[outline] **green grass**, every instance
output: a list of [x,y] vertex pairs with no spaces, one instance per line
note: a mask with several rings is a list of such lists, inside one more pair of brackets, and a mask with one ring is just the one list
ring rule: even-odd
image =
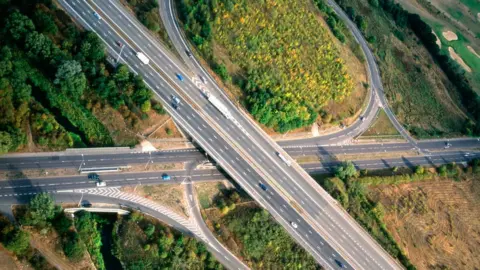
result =
[[383,136],[398,136],[400,135],[396,129],[391,122],[383,109],[380,109],[376,119],[373,123],[365,133],[363,133],[362,137],[366,136],[370,137]]
[[[466,76],[470,79],[473,85],[475,90],[480,94],[480,58],[478,57],[468,50],[467,46],[472,45],[470,41],[460,32],[457,31],[458,40],[449,41],[444,38],[442,34],[445,30],[444,25],[437,23],[432,23],[432,27],[439,38],[442,44],[441,52],[446,55],[450,55],[448,51],[448,47],[452,47],[455,51],[472,70],[472,72],[466,72]],[[476,54],[480,54],[478,50]]]
[[361,15],[367,20],[368,24],[366,31],[366,36],[376,36],[376,42],[371,44],[378,63],[386,96],[392,109],[401,123],[414,135],[418,137],[432,137],[440,135],[457,134],[462,131],[464,119],[460,112],[456,109],[456,104],[445,97],[447,93],[456,93],[454,87],[449,83],[444,83],[446,78],[442,71],[436,65],[427,51],[410,30],[396,25],[391,18],[384,13],[380,8],[374,8],[370,6],[367,0],[348,1],[357,13]]
[[480,12],[480,2],[477,0],[460,0],[463,4],[467,6],[472,12],[472,13],[476,13],[475,14]]

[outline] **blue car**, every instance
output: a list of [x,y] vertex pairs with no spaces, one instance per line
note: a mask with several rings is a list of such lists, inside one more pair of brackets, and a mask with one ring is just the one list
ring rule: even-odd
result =
[[94,12],[93,15],[97,20],[101,20],[102,19],[100,15],[96,12]]
[[176,77],[181,81],[185,80],[184,79],[182,75],[178,73],[176,73]]
[[267,186],[262,183],[259,183],[259,185],[262,190],[267,191],[268,190]]
[[171,179],[170,175],[166,174],[163,174],[162,176],[162,180],[167,181],[171,180]]

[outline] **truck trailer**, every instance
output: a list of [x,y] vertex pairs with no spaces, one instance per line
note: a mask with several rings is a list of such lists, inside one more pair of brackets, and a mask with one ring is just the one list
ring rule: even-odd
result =
[[137,52],[136,57],[137,55],[137,57],[143,64],[148,65],[149,63],[149,59],[146,55],[141,52]]

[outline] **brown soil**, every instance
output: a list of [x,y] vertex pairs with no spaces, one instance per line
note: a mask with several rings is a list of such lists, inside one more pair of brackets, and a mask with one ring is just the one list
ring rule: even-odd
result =
[[24,269],[26,269],[18,266],[20,265],[17,265],[17,261],[13,254],[12,254],[8,251],[0,244],[0,270],[11,270]]
[[453,59],[459,64],[468,72],[472,72],[471,68],[464,62],[460,55],[458,55],[452,47],[450,47],[448,48],[451,58]]
[[156,128],[149,131],[150,132],[146,131],[144,133],[145,135],[149,134],[149,139],[153,139],[172,138],[183,138],[183,137],[179,130],[178,130],[176,125],[171,117],[169,117],[158,123],[162,123],[161,125],[157,125],[157,127]]
[[165,184],[161,185],[144,185],[123,187],[121,190],[124,192],[135,194],[158,203],[183,216],[188,217],[187,204],[185,200],[184,185],[172,184],[168,185]]
[[480,257],[478,252],[480,248],[480,212],[478,208],[480,201],[480,182],[478,178],[460,182],[449,180],[441,180],[406,184],[391,186],[379,186],[372,189],[371,196],[382,203],[385,207],[385,221],[388,229],[413,263],[419,269],[477,269],[480,265]]
[[68,260],[63,254],[60,239],[56,232],[50,231],[47,235],[43,235],[39,234],[36,230],[30,229],[26,229],[31,233],[31,238],[30,243],[33,248],[37,249],[50,264],[54,266],[58,269],[67,270],[80,270],[95,269],[95,267],[89,256],[87,252],[85,253],[84,257],[81,261],[74,263]]
[[446,31],[442,33],[442,34],[446,40],[450,41],[458,40],[458,37],[454,32],[450,31]]

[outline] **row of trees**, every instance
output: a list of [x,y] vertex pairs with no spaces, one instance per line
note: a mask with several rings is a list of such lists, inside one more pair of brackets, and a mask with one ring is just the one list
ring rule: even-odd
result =
[[[318,28],[318,22],[303,2],[275,1],[275,4],[262,1],[241,1],[235,4],[228,0],[211,1],[197,0],[183,0],[178,2],[179,14],[188,35],[222,79],[235,83],[243,89],[245,96],[244,103],[253,116],[261,123],[282,132],[312,124],[316,120],[324,105],[331,101],[340,101],[350,94],[353,84],[338,53],[329,39],[326,31]],[[228,74],[227,65],[217,63],[212,46],[213,42],[224,48],[233,64],[242,68],[237,74]]]

